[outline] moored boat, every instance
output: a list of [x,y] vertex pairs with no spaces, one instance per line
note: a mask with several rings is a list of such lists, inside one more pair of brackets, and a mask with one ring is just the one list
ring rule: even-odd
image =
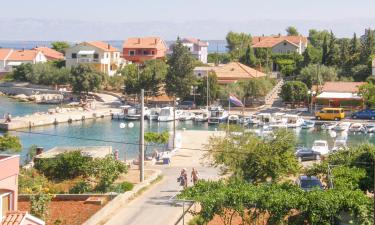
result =
[[301,126],[302,129],[307,129],[314,128],[315,124],[315,122],[310,120],[305,120]]
[[208,123],[211,124],[218,124],[224,122],[226,122],[228,118],[229,114],[228,112],[221,107],[219,106],[215,107],[211,107],[210,112],[209,110],[209,114]]

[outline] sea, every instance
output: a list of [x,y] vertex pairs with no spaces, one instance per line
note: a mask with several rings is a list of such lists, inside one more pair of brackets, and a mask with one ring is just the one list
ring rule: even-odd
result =
[[[36,47],[39,46],[51,47],[51,42],[54,42],[52,41],[0,41],[0,48],[4,48],[23,49],[31,49]],[[205,40],[209,43],[208,50],[209,53],[224,53],[228,51],[227,47],[227,42],[224,40]],[[108,40],[104,42],[106,42],[119,49],[122,49],[123,41],[124,40]],[[174,43],[174,41],[165,41],[168,46]],[[70,42],[70,44],[75,44],[75,42]]]

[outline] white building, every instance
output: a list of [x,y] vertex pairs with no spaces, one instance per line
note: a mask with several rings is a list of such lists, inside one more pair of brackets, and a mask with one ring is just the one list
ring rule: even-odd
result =
[[[187,47],[191,54],[198,60],[205,64],[207,64],[208,50],[209,43],[198,39],[192,38],[185,38],[181,40],[183,46]],[[172,54],[173,46],[175,44],[173,44],[169,46],[169,50],[168,53],[169,55]]]
[[123,61],[120,57],[120,51],[105,42],[96,41],[94,42],[84,42],[76,45],[66,50],[65,54],[66,62],[66,67],[70,68],[79,64],[90,64],[94,66],[98,71],[105,73],[112,76],[117,72],[117,70],[121,68]]
[[13,68],[22,64],[24,64],[31,63],[29,64],[43,63],[47,62],[47,58],[46,57],[41,51],[35,50],[24,50],[4,49],[0,49],[0,72],[8,72],[12,71]]

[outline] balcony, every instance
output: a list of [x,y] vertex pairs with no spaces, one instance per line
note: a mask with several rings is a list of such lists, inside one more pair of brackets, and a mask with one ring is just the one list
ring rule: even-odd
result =
[[100,63],[100,59],[88,58],[77,58],[77,62],[80,63]]

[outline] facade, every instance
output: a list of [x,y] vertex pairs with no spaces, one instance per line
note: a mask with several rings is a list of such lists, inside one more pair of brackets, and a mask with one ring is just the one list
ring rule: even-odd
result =
[[252,39],[252,47],[255,49],[260,48],[264,48],[271,49],[273,53],[280,54],[286,54],[296,52],[299,54],[303,53],[307,47],[308,41],[306,37],[300,36],[254,36]]
[[61,53],[53,49],[46,47],[37,47],[32,50],[36,50],[42,52],[46,57],[48,61],[64,60],[64,55]]
[[167,51],[167,47],[165,42],[161,38],[157,37],[139,37],[135,38],[130,38],[125,41],[123,45],[123,58],[134,63],[142,64],[146,60],[158,59],[162,59],[166,57]]
[[80,64],[88,64],[92,65],[99,71],[107,74],[111,76],[115,75],[118,69],[120,69],[123,63],[122,59],[120,57],[120,51],[108,44],[104,42],[97,41],[93,42],[84,42],[76,45],[70,48],[65,51],[66,67],[69,68],[76,66]]
[[235,83],[242,80],[249,80],[251,79],[265,77],[266,75],[265,73],[261,72],[238,62],[233,62],[226,64],[222,64],[214,66],[200,67],[196,67],[194,70],[194,74],[198,77],[203,77],[208,76],[209,72],[213,72],[217,75],[218,83],[223,85],[233,83]]
[[0,222],[6,215],[6,213],[17,209],[18,187],[18,181],[19,167],[20,159],[18,155],[10,156],[12,155],[0,155],[0,208],[1,206],[0,215]]
[[0,49],[0,72],[8,72],[12,71],[13,68],[22,64],[24,64],[31,63],[29,64],[43,63],[47,62],[47,58],[46,57],[41,51],[35,50],[24,50],[4,49]]
[[[184,38],[183,40],[182,38],[182,43],[185,47],[189,48],[188,49],[195,58],[205,64],[207,63],[208,51],[208,47],[209,43],[198,39],[192,38]],[[172,52],[172,48],[170,51]],[[172,44],[171,48],[173,46]]]

